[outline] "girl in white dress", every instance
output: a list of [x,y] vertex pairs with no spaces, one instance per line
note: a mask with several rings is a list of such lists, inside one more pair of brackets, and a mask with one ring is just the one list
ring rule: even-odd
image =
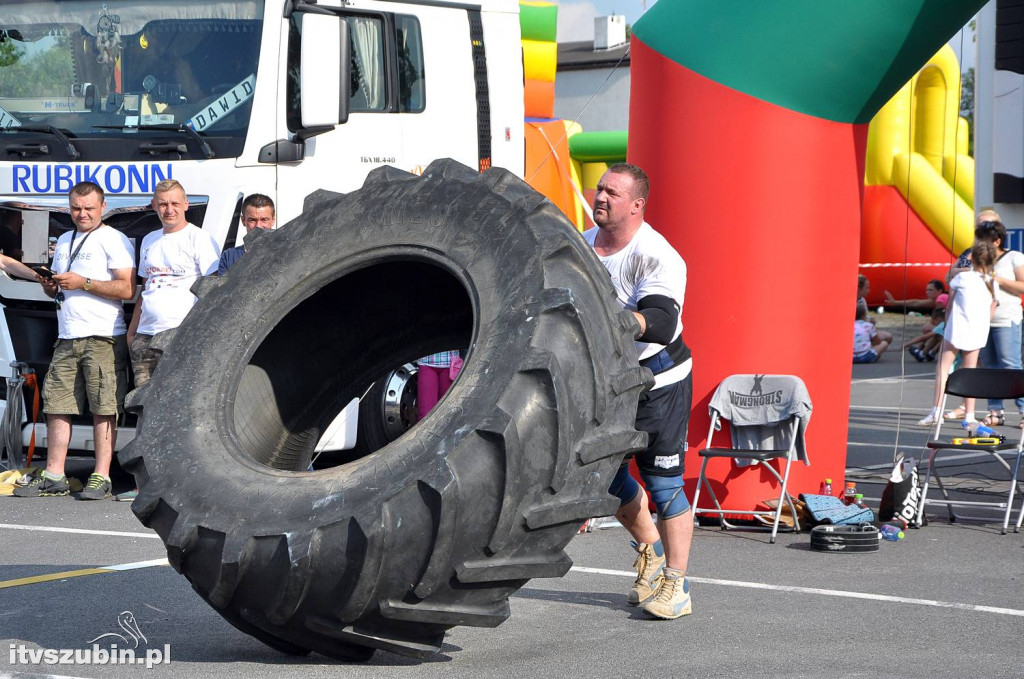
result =
[[[973,368],[977,366],[979,352],[987,342],[990,321],[997,305],[995,284],[991,274],[997,257],[997,251],[993,243],[986,241],[975,241],[972,250],[972,270],[959,273],[950,282],[950,297],[947,307],[946,324],[940,358],[936,366],[935,396],[932,411],[917,424],[929,426],[942,419],[939,407],[950,369],[958,353],[962,353],[962,368]],[[976,422],[974,411],[975,399],[969,398],[963,402],[966,412],[965,422]]]

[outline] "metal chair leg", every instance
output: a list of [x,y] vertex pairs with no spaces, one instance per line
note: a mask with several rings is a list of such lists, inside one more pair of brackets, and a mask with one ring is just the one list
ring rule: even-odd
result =
[[1006,534],[1012,512],[1013,500],[1017,486],[1017,481],[1021,458],[1021,451],[1018,450],[1013,470],[1010,488],[1007,502],[1007,506],[1004,518],[1001,534]]
[[931,450],[929,455],[928,462],[925,473],[925,479],[921,491],[916,522],[918,526],[922,525],[924,510],[927,499],[927,493],[931,475],[932,467],[934,463],[935,450]]
[[692,506],[693,508],[693,513],[694,525],[698,526],[698,504],[701,491],[701,485],[705,478],[705,472],[708,461],[708,458],[704,457],[702,461],[701,470],[698,479]]

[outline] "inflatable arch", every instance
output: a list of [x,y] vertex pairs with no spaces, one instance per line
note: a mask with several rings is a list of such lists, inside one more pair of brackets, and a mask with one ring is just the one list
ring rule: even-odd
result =
[[[984,4],[979,0],[863,0],[853,3],[823,3],[818,0],[717,0],[678,0],[654,4],[633,27],[632,61],[628,159],[645,168],[653,181],[647,219],[678,248],[688,265],[688,288],[683,312],[684,336],[694,351],[694,410],[690,425],[687,483],[691,490],[700,465],[695,452],[708,426],[707,403],[718,382],[733,373],[798,374],[805,382],[815,405],[807,439],[812,466],[795,465],[790,479],[793,492],[815,491],[824,476],[841,486],[845,472],[854,307],[869,121],[904,84]],[[710,473],[728,499],[744,505],[770,496],[768,472],[722,464]]]

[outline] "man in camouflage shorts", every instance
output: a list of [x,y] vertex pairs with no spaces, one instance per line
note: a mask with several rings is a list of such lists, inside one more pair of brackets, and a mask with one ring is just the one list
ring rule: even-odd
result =
[[63,470],[71,437],[71,416],[92,413],[95,447],[95,468],[79,498],[84,500],[103,499],[111,495],[110,469],[116,434],[116,416],[122,407],[127,384],[128,357],[122,301],[133,298],[135,276],[133,248],[126,236],[101,221],[106,207],[103,189],[93,182],[80,182],[69,191],[70,214],[76,228],[58,238],[51,267],[53,275],[40,278],[44,292],[55,300],[59,329],[58,339],[43,388],[44,410],[47,416],[47,466],[13,491],[16,497],[60,496],[69,494],[70,487]]

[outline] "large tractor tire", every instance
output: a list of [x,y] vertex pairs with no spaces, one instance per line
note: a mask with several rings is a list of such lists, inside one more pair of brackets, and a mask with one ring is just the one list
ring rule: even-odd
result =
[[[475,172],[452,161],[437,161],[420,178],[388,167],[372,171],[361,189],[345,196],[320,192],[310,197],[301,216],[281,230],[261,234],[227,277],[204,279],[193,288],[201,298],[169,342],[152,381],[128,400],[141,419],[136,438],[118,457],[134,473],[140,492],[131,509],[166,543],[169,561],[227,621],[288,654],[315,651],[337,658],[366,659],[378,648],[420,658],[439,650],[446,630],[456,625],[495,627],[509,616],[508,596],[534,577],[561,577],[572,564],[563,550],[585,518],[613,513],[619,503],[607,490],[624,453],[642,448],[647,437],[633,428],[637,399],[651,381],[650,372],[638,366],[632,341],[636,321],[618,307],[607,274],[581,237],[549,202],[506,171]],[[374,453],[330,469],[305,471],[319,436],[346,404],[393,367],[450,347],[467,349],[463,372],[437,407],[406,434]]]

